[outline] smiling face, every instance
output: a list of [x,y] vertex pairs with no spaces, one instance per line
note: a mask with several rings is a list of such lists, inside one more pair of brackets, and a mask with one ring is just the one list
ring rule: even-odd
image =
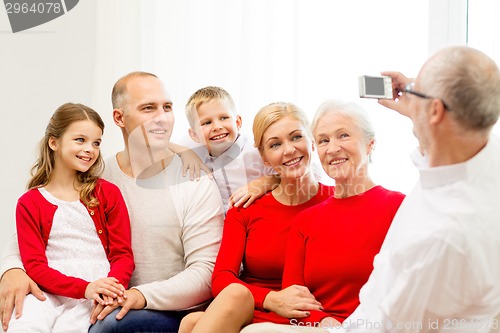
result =
[[196,142],[204,144],[207,148],[211,156],[218,157],[234,143],[238,136],[242,123],[241,117],[235,114],[223,100],[219,99],[213,99],[198,106],[197,113],[199,120],[189,132],[192,139]]
[[262,138],[261,149],[261,154],[265,164],[272,167],[280,176],[282,180],[292,180],[300,178],[310,172],[311,157],[313,149],[313,145],[312,141],[307,134],[307,130],[300,121],[288,116],[286,116],[269,126],[265,131]]
[[314,136],[318,149],[319,158],[326,173],[338,183],[352,182],[355,180],[364,179],[368,174],[368,168],[369,156],[374,144],[374,139],[368,140],[365,138],[361,129],[354,119],[343,115],[331,112],[326,112],[319,120],[314,132]]
[[131,77],[126,84],[126,92],[123,109],[114,109],[114,115],[115,123],[121,127],[128,145],[139,145],[158,150],[166,149],[172,133],[174,121],[174,116],[172,110],[172,102],[159,79],[151,76]]
[[100,152],[100,147],[102,134],[102,130],[93,122],[89,120],[75,121],[66,129],[60,139],[52,138],[49,139],[49,146],[54,152],[55,163],[54,168],[60,171],[65,169],[76,172],[86,172],[98,159]]

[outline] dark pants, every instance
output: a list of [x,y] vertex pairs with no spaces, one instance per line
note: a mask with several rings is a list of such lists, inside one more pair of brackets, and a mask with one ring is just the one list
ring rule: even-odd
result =
[[170,311],[140,310],[130,310],[123,319],[119,320],[115,318],[121,308],[117,308],[103,320],[98,321],[89,328],[89,333],[177,333],[179,328],[180,322],[185,313],[185,312]]

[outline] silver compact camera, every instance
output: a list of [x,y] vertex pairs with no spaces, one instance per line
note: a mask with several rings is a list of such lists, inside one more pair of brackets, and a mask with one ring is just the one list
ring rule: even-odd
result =
[[363,98],[389,99],[393,99],[393,95],[392,80],[390,76],[371,76],[366,75],[358,77],[359,91],[359,96]]

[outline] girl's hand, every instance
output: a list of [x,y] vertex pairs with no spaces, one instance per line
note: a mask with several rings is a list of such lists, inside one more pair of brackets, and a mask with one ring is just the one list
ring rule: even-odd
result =
[[125,288],[119,282],[116,278],[112,277],[105,277],[107,278],[102,278],[88,284],[85,293],[85,298],[95,300],[99,304],[104,306],[113,302],[113,300],[119,297],[124,297],[125,292]]

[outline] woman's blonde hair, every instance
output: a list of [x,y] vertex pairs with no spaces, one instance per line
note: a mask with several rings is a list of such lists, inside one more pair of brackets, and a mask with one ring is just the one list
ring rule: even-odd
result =
[[309,122],[307,116],[304,111],[297,106],[291,103],[277,102],[276,103],[272,103],[260,109],[256,115],[253,124],[254,145],[262,154],[262,141],[265,131],[274,123],[288,116],[302,123],[302,124],[306,130],[307,135],[312,139],[311,133],[309,129]]
[[[28,184],[28,189],[46,186],[50,181],[54,170],[55,158],[55,152],[49,147],[49,140],[52,138],[59,140],[71,124],[78,121],[89,120],[96,124],[100,128],[103,133],[104,129],[104,123],[98,113],[92,109],[82,104],[67,103],[60,106],[53,114],[46,128],[44,136],[40,142],[39,147],[39,156],[31,170],[32,177]],[[104,168],[104,163],[100,153],[94,164],[85,172],[77,172],[77,179],[82,185],[80,192],[80,198],[87,206],[92,207],[97,206],[100,202],[92,195],[98,179]]]

